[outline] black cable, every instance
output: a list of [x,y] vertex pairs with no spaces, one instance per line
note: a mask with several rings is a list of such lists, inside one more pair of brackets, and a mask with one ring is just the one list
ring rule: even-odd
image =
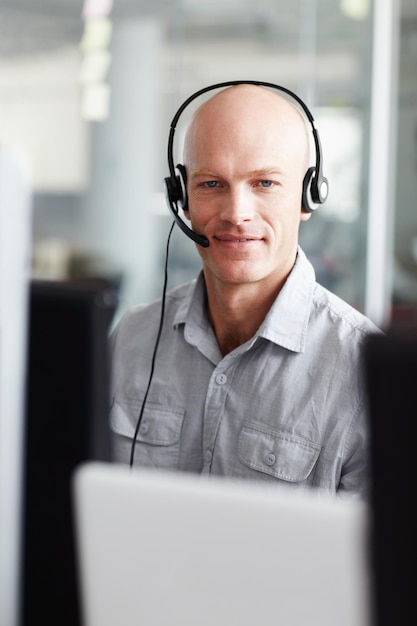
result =
[[174,221],[170,228],[167,241],[166,248],[165,264],[164,281],[162,294],[160,319],[158,332],[153,352],[150,374],[147,387],[137,422],[134,435],[132,442],[129,466],[133,467],[134,455],[137,437],[142,419],[148,395],[153,377],[158,346],[162,332],[165,310],[165,303],[168,278],[168,267],[169,247],[171,236],[175,223]]

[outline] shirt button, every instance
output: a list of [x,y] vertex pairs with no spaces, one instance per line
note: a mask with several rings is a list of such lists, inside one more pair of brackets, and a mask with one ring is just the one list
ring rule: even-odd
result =
[[265,461],[267,465],[271,466],[275,464],[276,460],[276,456],[274,453],[270,452],[265,457]]
[[224,385],[227,381],[227,376],[224,374],[218,374],[215,379],[218,384],[220,385]]
[[212,451],[209,449],[207,449],[205,453],[205,459],[207,463],[210,463],[212,459]]
[[144,435],[145,434],[148,432],[149,428],[149,426],[147,422],[143,422],[140,427],[140,433]]

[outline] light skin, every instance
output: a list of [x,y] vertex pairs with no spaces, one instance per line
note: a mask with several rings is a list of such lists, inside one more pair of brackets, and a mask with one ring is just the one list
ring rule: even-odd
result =
[[202,261],[208,296],[208,314],[222,354],[226,354],[252,337],[262,322],[292,269],[296,258],[300,222],[308,219],[311,214],[302,212],[301,203],[302,182],[308,167],[309,141],[305,122],[299,111],[279,94],[259,86],[237,85],[219,92],[197,110],[186,133],[184,149],[184,163],[187,173],[188,210],[185,214],[195,232],[205,235],[210,242],[207,248],[196,245]]

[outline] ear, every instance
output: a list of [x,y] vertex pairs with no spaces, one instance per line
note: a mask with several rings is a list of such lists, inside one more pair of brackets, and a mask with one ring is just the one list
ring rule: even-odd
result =
[[312,215],[312,213],[310,212],[305,212],[301,207],[300,217],[300,221],[306,221],[310,219]]

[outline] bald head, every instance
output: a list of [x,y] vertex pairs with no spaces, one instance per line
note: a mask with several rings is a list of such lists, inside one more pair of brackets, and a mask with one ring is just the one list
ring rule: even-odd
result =
[[270,146],[274,144],[279,145],[295,163],[295,167],[304,175],[309,165],[309,137],[303,115],[299,109],[275,91],[257,85],[239,84],[225,89],[216,94],[197,109],[187,130],[184,148],[184,163],[188,171],[197,166],[199,155],[210,150],[228,150],[232,144],[235,150],[250,150],[250,146],[263,143],[266,154]]

